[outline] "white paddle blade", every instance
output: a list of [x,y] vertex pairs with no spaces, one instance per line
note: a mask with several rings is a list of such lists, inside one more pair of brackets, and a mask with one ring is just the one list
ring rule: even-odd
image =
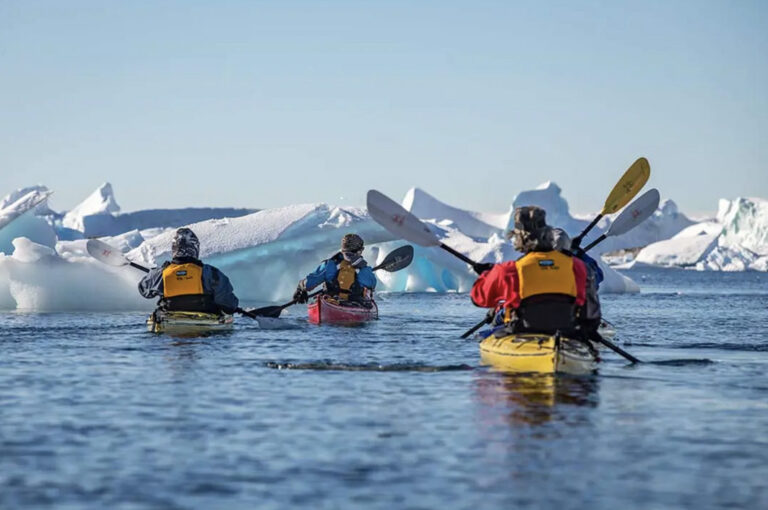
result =
[[105,264],[113,266],[121,266],[128,265],[129,261],[125,258],[119,250],[113,247],[108,244],[96,239],[89,239],[87,242],[86,249],[91,256]]
[[436,235],[423,223],[417,217],[383,194],[375,190],[369,190],[367,194],[367,204],[368,212],[374,220],[395,236],[425,247],[437,246],[441,244]]
[[655,212],[658,208],[660,200],[660,194],[658,190],[653,188],[642,195],[625,208],[622,211],[610,226],[605,237],[613,236],[617,236],[627,232],[643,222]]

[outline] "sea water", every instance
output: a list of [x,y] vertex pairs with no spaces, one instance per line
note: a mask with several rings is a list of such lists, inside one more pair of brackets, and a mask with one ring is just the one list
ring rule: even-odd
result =
[[0,323],[0,508],[461,508],[768,508],[768,273],[705,273],[677,270],[632,270],[627,273],[641,285],[641,295],[603,295],[604,313],[618,327],[617,343],[646,363],[634,366],[607,351],[596,375],[584,377],[503,375],[480,365],[476,340],[461,340],[458,336],[484,316],[463,294],[384,294],[379,297],[381,320],[358,328],[307,325],[302,307],[294,306],[280,320],[262,324],[240,317],[233,332],[195,340],[148,334],[141,313],[4,313]]

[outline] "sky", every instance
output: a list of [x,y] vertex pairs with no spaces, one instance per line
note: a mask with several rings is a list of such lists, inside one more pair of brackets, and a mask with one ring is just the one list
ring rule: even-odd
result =
[[24,186],[43,183],[53,190],[52,208],[70,209],[105,181],[111,182],[122,210],[194,206],[235,206],[261,208],[308,202],[363,205],[366,191],[372,187],[399,199],[414,185],[455,206],[479,211],[506,211],[517,193],[551,179],[559,184],[574,212],[598,211],[615,181],[638,156],[647,157],[653,171],[649,182],[689,214],[715,212],[718,198],[768,195],[768,1],[422,1],[151,1],[111,2],[0,0],[0,196]]

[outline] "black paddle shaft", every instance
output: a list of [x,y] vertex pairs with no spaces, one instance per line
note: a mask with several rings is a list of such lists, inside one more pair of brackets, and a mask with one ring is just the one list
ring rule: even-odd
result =
[[471,265],[476,265],[476,262],[470,259],[461,253],[442,243],[441,242],[440,247],[465,262]]
[[490,321],[489,317],[486,317],[480,322],[464,333],[460,338],[465,339],[472,335],[474,333],[484,325],[490,322]]
[[572,248],[578,248],[580,244],[583,239],[591,230],[598,222],[603,216],[603,214],[598,214],[592,221],[577,237],[573,239],[572,244]]

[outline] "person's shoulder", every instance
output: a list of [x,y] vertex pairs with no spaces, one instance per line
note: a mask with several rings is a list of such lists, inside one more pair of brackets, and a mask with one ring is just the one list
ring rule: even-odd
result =
[[208,270],[215,274],[222,275],[224,274],[221,270],[214,266],[209,264],[203,263],[202,266],[204,270]]
[[500,268],[499,269],[499,270],[506,271],[515,269],[516,265],[516,261],[514,260],[508,260],[510,261],[506,261],[496,264],[496,267]]

